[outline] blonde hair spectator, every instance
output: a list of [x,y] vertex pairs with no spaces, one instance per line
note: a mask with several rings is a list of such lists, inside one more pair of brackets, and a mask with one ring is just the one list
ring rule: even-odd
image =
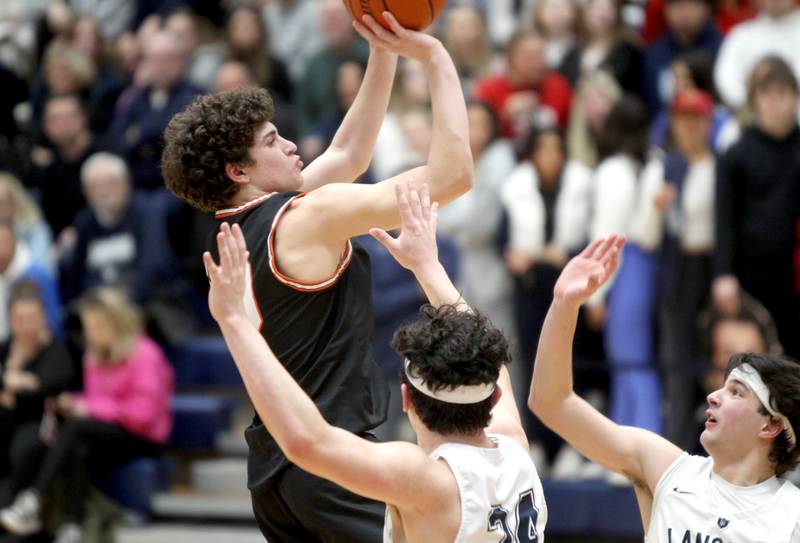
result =
[[133,353],[137,340],[143,331],[142,315],[139,308],[130,302],[125,294],[120,290],[109,287],[99,287],[86,293],[81,301],[80,308],[81,317],[85,330],[88,326],[93,329],[86,333],[86,345],[96,361],[102,363],[120,363]]

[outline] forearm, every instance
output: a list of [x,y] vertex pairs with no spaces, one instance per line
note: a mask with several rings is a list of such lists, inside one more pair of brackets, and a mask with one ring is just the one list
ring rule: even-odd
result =
[[443,204],[457,197],[470,189],[473,183],[473,161],[468,141],[469,129],[466,108],[459,78],[452,61],[443,46],[439,46],[426,64],[426,70],[431,98],[433,118],[433,126],[430,151],[427,163],[429,173],[427,181],[430,186],[432,199]]
[[430,304],[435,307],[439,307],[443,305],[462,305],[464,310],[470,310],[469,306],[463,299],[449,277],[446,271],[439,261],[437,261],[413,271],[419,284],[423,290]]
[[297,457],[309,449],[315,440],[325,432],[329,427],[316,406],[285,369],[272,352],[260,334],[244,316],[224,320],[219,323],[225,340],[244,382],[248,394],[261,420],[289,459],[302,466]]
[[372,155],[376,140],[385,116],[392,90],[397,63],[397,55],[379,48],[373,47],[363,81],[355,99],[344,118],[331,143],[331,148],[346,153],[349,161],[360,174],[368,168]]
[[579,308],[578,306],[563,304],[555,299],[548,312],[541,333],[537,351],[532,382],[528,400],[529,407],[541,418],[559,406],[561,402],[570,396],[573,390],[572,367],[572,348]]

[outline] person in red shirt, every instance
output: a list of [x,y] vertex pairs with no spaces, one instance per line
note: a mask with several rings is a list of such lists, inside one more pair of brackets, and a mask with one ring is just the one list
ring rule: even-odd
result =
[[509,41],[506,52],[508,67],[506,73],[481,79],[477,82],[474,92],[474,98],[490,105],[496,112],[501,120],[501,131],[504,137],[517,137],[523,135],[531,124],[556,124],[561,128],[565,127],[569,116],[572,90],[566,79],[559,74],[548,69],[544,57],[545,42],[536,32],[526,31],[514,35]]

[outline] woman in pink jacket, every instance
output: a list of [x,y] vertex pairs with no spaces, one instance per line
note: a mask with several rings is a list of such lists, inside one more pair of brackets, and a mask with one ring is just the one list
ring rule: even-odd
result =
[[19,493],[11,506],[0,511],[0,524],[13,534],[26,535],[40,531],[42,527],[41,516],[43,498],[57,477],[66,477],[68,491],[66,523],[59,529],[57,543],[79,542],[82,510],[89,486],[88,466],[112,467],[132,458],[156,454],[169,437],[172,425],[170,399],[174,389],[173,371],[161,349],[143,333],[139,312],[120,292],[107,288],[99,288],[88,293],[82,301],[80,315],[85,337],[84,374],[84,390],[82,394],[61,393],[52,403],[53,410],[58,410],[62,423],[41,465],[30,471],[35,474],[31,487]]

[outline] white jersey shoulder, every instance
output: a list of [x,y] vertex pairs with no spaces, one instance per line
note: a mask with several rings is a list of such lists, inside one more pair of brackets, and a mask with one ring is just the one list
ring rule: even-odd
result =
[[646,543],[757,543],[800,543],[792,539],[792,534],[800,521],[800,490],[788,481],[783,481],[776,492],[757,506],[747,509],[735,509],[728,505],[718,503],[710,489],[713,462],[711,458],[689,455],[684,453],[664,473],[656,486],[649,529],[645,539]]
[[[528,453],[514,440],[505,436],[491,434],[490,438],[497,442],[497,447],[490,449],[455,443],[441,445],[431,453],[430,458],[445,460],[454,475],[458,485],[461,506],[461,523],[454,543],[543,543],[547,512],[542,485],[535,467]],[[393,543],[391,517],[388,511],[384,531],[384,543]]]

